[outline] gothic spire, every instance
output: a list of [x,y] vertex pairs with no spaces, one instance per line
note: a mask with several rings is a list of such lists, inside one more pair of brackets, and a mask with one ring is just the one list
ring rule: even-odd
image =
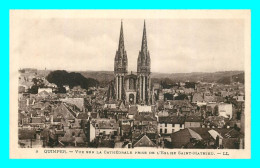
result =
[[142,51],[146,52],[147,50],[147,41],[146,32],[146,28],[145,19],[144,21],[143,34],[142,40],[142,44],[141,51]]
[[127,73],[127,67],[128,63],[127,56],[125,49],[124,42],[123,27],[123,23],[121,19],[121,24],[119,40],[118,49],[116,52],[115,58],[114,69],[115,72],[120,72]]
[[125,50],[124,47],[124,41],[123,28],[123,23],[121,19],[121,26],[120,33],[119,42],[118,51],[124,51]]

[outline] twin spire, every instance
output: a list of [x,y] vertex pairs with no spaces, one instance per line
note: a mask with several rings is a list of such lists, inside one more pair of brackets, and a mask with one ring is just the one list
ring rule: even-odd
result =
[[[116,52],[115,58],[114,69],[115,73],[121,72],[125,73],[127,72],[128,62],[127,55],[124,44],[123,25],[123,23],[121,19],[121,24],[119,40],[118,49]],[[137,61],[137,71],[138,73],[142,71],[143,72],[150,72],[150,56],[148,50],[147,43],[146,28],[146,24],[144,20],[143,34],[142,38],[141,49],[139,52],[138,58]]]
[[[119,40],[118,51],[123,51],[125,50],[124,46],[124,42],[123,27],[123,23],[121,19],[121,24],[120,35]],[[143,33],[142,42],[141,51],[142,51],[146,52],[147,50],[147,39],[146,32],[146,28],[145,19],[144,22]]]

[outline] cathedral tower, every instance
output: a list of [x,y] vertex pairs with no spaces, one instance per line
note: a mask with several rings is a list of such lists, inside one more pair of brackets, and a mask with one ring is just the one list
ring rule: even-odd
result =
[[142,40],[141,49],[139,52],[137,63],[137,74],[138,82],[137,86],[138,90],[138,103],[141,104],[141,103],[146,104],[150,104],[151,102],[151,80],[150,76],[151,72],[151,61],[150,56],[147,45],[146,26],[144,20],[143,35]]
[[119,41],[118,49],[116,52],[114,63],[114,67],[115,85],[116,99],[119,100],[124,100],[125,98],[124,87],[125,79],[124,79],[127,74],[127,67],[128,65],[127,54],[125,50],[124,41],[123,28],[123,24],[121,20],[121,25]]

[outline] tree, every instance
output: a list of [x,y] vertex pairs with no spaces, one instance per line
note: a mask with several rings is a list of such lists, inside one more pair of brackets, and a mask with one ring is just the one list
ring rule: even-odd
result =
[[[59,88],[63,87],[65,85],[69,85],[70,88],[72,88],[76,86],[80,86],[83,89],[87,89],[90,87],[96,87],[99,83],[98,81],[92,78],[85,78],[82,74],[73,72],[69,73],[63,70],[58,70],[56,71],[50,72],[48,76],[45,78],[49,81],[48,82],[56,84]],[[62,89],[61,91],[63,91]]]
[[33,84],[34,83],[32,87],[27,91],[32,94],[37,94],[38,93],[38,89],[41,88],[45,87],[44,83],[42,79],[34,78],[32,80]]

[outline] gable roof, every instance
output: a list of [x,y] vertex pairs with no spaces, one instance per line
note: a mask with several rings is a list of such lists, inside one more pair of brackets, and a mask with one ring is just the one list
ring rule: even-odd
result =
[[172,138],[176,136],[177,137],[187,138],[188,139],[193,138],[197,140],[202,140],[202,137],[196,132],[189,128],[185,128],[185,129],[172,133]]
[[210,130],[208,131],[211,136],[216,140],[217,138],[218,137],[222,139],[224,138],[216,131],[214,130]]
[[209,140],[211,137],[211,136],[208,131],[210,130],[210,128],[206,128],[196,127],[197,128],[190,127],[192,128],[188,128],[190,129],[197,133],[205,140]]
[[135,142],[133,146],[136,147],[156,147],[156,144],[152,141],[150,139],[147,135],[144,134],[136,143]]
[[205,99],[203,99],[203,95],[199,93],[194,93],[194,95],[192,97],[192,102],[197,102],[197,101],[201,102]]
[[202,137],[196,132],[188,128],[189,134],[190,132],[191,137],[197,140],[202,140]]
[[125,109],[126,108],[123,101],[121,101],[118,106],[119,106],[119,109]]
[[220,129],[216,128],[213,130],[215,130],[224,138],[239,138],[241,134],[240,132],[234,129]]

